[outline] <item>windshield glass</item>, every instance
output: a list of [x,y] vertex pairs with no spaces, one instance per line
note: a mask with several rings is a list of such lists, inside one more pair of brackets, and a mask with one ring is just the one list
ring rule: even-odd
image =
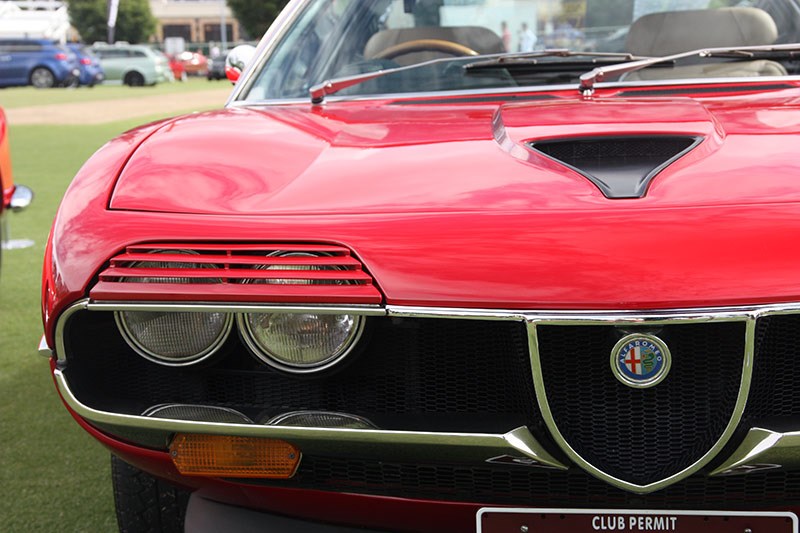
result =
[[[758,46],[800,41],[800,0],[308,0],[266,58],[259,59],[258,71],[241,98],[248,100],[307,98],[310,87],[327,80],[423,63],[440,58],[453,58],[377,77],[341,90],[338,95],[358,95],[552,85],[577,84],[580,75],[597,65],[623,62],[623,57],[571,54],[541,54],[533,61],[496,62],[473,69],[478,56],[542,51],[556,48],[579,52],[627,53],[639,57],[665,56],[702,48]],[[773,57],[733,57],[693,58],[660,64],[622,76],[629,81],[699,78],[720,78],[797,75],[800,62],[787,54]]]

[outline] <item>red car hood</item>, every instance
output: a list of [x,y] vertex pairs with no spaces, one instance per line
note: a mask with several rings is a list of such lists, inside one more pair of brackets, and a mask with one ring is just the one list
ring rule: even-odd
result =
[[[162,127],[137,149],[121,172],[110,205],[112,209],[205,214],[341,214],[491,211],[500,212],[712,206],[800,201],[798,142],[800,130],[800,90],[787,90],[696,100],[685,97],[581,99],[577,97],[510,103],[357,102],[230,109],[182,117]],[[668,134],[702,137],[702,143],[655,176],[645,197],[638,199],[608,199],[586,177],[528,148],[527,142],[578,137],[662,135]]]

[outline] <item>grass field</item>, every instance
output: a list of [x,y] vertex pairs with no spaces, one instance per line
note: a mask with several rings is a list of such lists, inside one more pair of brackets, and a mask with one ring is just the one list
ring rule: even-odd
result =
[[121,85],[100,85],[92,88],[82,87],[71,89],[56,88],[52,89],[37,89],[29,87],[0,90],[0,106],[6,109],[42,105],[65,103],[74,103],[158,95],[162,95],[200,91],[229,86],[228,81],[210,81],[204,78],[190,78],[184,83],[163,83],[153,86],[132,88]]
[[[31,187],[37,193],[34,202],[25,212],[8,215],[12,239],[32,239],[36,244],[31,248],[3,251],[0,279],[0,532],[65,532],[76,531],[99,532],[116,530],[110,481],[108,452],[82,431],[62,406],[51,380],[48,361],[35,352],[42,330],[39,306],[39,288],[44,245],[60,199],[73,176],[85,160],[108,139],[136,125],[159,117],[152,116],[124,122],[115,122],[98,126],[32,125],[10,125],[12,162],[16,181]],[[37,98],[48,104],[71,95],[128,98],[140,92],[159,91],[163,87],[149,88],[100,87],[90,90],[34,91]],[[0,106],[14,101],[17,105],[30,105],[30,89],[7,89],[0,92]],[[164,85],[163,90],[187,90],[187,96],[205,86],[206,79],[194,83]]]

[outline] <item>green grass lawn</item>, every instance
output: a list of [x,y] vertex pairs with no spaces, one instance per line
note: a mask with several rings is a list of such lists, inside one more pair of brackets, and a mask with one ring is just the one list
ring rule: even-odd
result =
[[129,87],[121,85],[100,85],[92,88],[82,87],[71,89],[60,88],[46,89],[36,89],[32,87],[24,87],[0,89],[0,106],[6,109],[50,104],[67,103],[74,103],[125,98],[135,98],[143,96],[179,93],[231,87],[230,83],[225,80],[218,80],[210,81],[203,77],[192,77],[185,82],[163,83],[147,87]]
[[[45,242],[59,202],[72,177],[87,158],[108,139],[133,126],[151,120],[146,119],[95,126],[10,126],[12,162],[16,181],[31,187],[37,193],[34,202],[25,212],[8,215],[12,239],[32,239],[36,243],[32,248],[3,251],[0,279],[0,532],[52,532],[83,531],[91,532],[114,531],[116,526],[110,480],[108,451],[81,430],[61,404],[51,379],[48,361],[36,353],[42,329],[39,307],[41,264]],[[100,94],[100,88],[86,93]]]

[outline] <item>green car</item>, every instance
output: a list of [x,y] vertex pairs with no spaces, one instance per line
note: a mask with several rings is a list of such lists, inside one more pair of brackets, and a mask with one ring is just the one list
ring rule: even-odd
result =
[[132,45],[125,43],[118,43],[111,45],[96,43],[91,49],[98,57],[106,75],[106,82],[120,82],[130,86],[153,85],[160,82],[171,81],[171,72],[167,63],[161,56],[145,45]]

